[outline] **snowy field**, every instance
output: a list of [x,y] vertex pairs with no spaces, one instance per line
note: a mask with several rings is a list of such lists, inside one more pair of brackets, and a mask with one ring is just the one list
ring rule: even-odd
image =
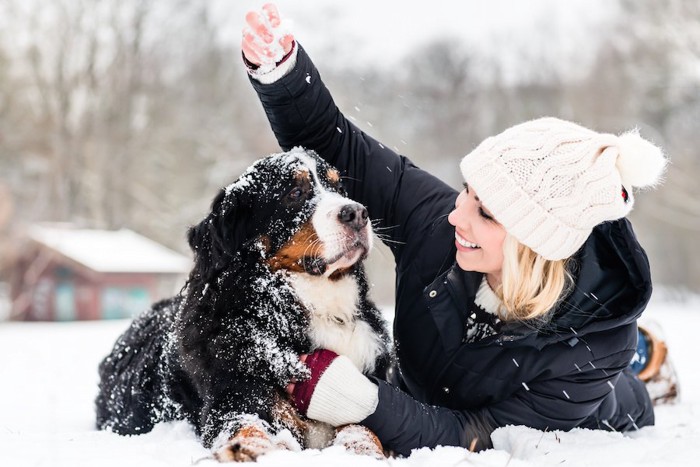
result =
[[[200,443],[186,423],[161,424],[151,433],[131,438],[94,430],[93,402],[96,392],[98,363],[129,323],[120,321],[59,324],[0,323],[0,467],[44,466],[67,467],[88,467],[217,466]],[[697,466],[700,453],[700,367],[697,360],[698,342],[697,331],[700,327],[700,298],[689,304],[652,303],[645,316],[663,325],[672,358],[680,375],[682,403],[657,409],[657,425],[628,434],[580,430],[569,432],[543,432],[522,427],[508,427],[497,430],[493,435],[494,449],[480,453],[471,453],[463,449],[450,447],[415,450],[409,458],[381,461],[349,454],[338,448],[300,452],[279,452],[260,458],[259,464],[265,466],[454,466],[603,466]]]

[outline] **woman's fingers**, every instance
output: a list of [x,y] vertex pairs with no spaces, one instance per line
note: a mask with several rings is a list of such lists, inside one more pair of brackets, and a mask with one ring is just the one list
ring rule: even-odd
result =
[[279,26],[281,22],[280,14],[275,4],[271,3],[266,3],[268,4],[263,5],[262,9],[271,27],[275,28]]
[[275,53],[269,46],[269,44],[263,44],[253,32],[249,28],[245,28],[243,35],[242,48],[247,59],[253,63],[258,64],[271,61],[275,54]]
[[258,48],[255,42],[255,38],[248,28],[246,28],[243,33],[243,37],[241,46],[244,54],[247,60],[252,63],[258,65],[262,64],[262,61],[258,53]]
[[[279,12],[275,4],[271,3],[267,3],[262,8],[268,22],[273,29],[281,26],[282,22]],[[293,45],[294,37],[291,32],[285,32],[283,36],[279,39],[279,43],[284,51],[285,55],[291,51]]]
[[250,62],[257,65],[274,65],[293,49],[294,36],[286,30],[276,6],[270,2],[263,6],[261,11],[249,11],[245,18],[247,25],[243,31],[242,48],[245,58]]
[[271,31],[270,31],[261,14],[255,11],[251,11],[246,14],[246,21],[254,34],[261,38],[264,42],[269,44],[274,40],[274,36]]
[[283,49],[285,55],[289,53],[292,49],[294,40],[294,38],[293,34],[289,33],[287,33],[281,38],[279,42]]

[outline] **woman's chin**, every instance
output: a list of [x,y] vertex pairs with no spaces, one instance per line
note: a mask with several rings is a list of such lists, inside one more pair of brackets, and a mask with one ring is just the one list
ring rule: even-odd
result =
[[469,259],[464,257],[465,255],[460,252],[458,252],[456,256],[456,262],[460,269],[467,271],[479,272],[474,261],[470,261]]

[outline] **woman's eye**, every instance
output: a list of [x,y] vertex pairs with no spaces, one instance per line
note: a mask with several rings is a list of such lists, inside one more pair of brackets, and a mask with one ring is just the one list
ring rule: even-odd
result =
[[479,207],[479,213],[481,216],[482,217],[488,220],[494,220],[494,218],[488,214],[482,209],[484,208]]

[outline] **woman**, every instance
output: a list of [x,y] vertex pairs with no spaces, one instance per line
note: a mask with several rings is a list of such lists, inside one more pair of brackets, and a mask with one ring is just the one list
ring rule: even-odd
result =
[[[291,35],[282,33],[276,7],[267,4],[261,13],[249,12],[242,45],[250,76],[281,147],[303,146],[314,150],[345,174],[349,195],[366,206],[370,214],[388,234],[396,263],[396,303],[394,335],[400,372],[396,386],[383,381],[370,381],[328,350],[318,350],[305,358],[313,377],[289,386],[296,404],[309,417],[336,425],[359,422],[374,431],[386,447],[403,455],[420,446],[454,445],[480,449],[491,447],[490,432],[510,423],[551,430],[579,427],[624,431],[654,424],[653,404],[644,385],[629,366],[637,348],[637,322],[651,295],[651,284],[648,260],[625,217],[635,202],[632,188],[655,185],[667,163],[660,150],[634,132],[618,136],[598,133],[562,120],[547,118],[524,123],[486,140],[462,160],[460,168],[466,182],[459,193],[359,130],[339,112],[309,57]],[[661,362],[646,372],[655,375]]]

